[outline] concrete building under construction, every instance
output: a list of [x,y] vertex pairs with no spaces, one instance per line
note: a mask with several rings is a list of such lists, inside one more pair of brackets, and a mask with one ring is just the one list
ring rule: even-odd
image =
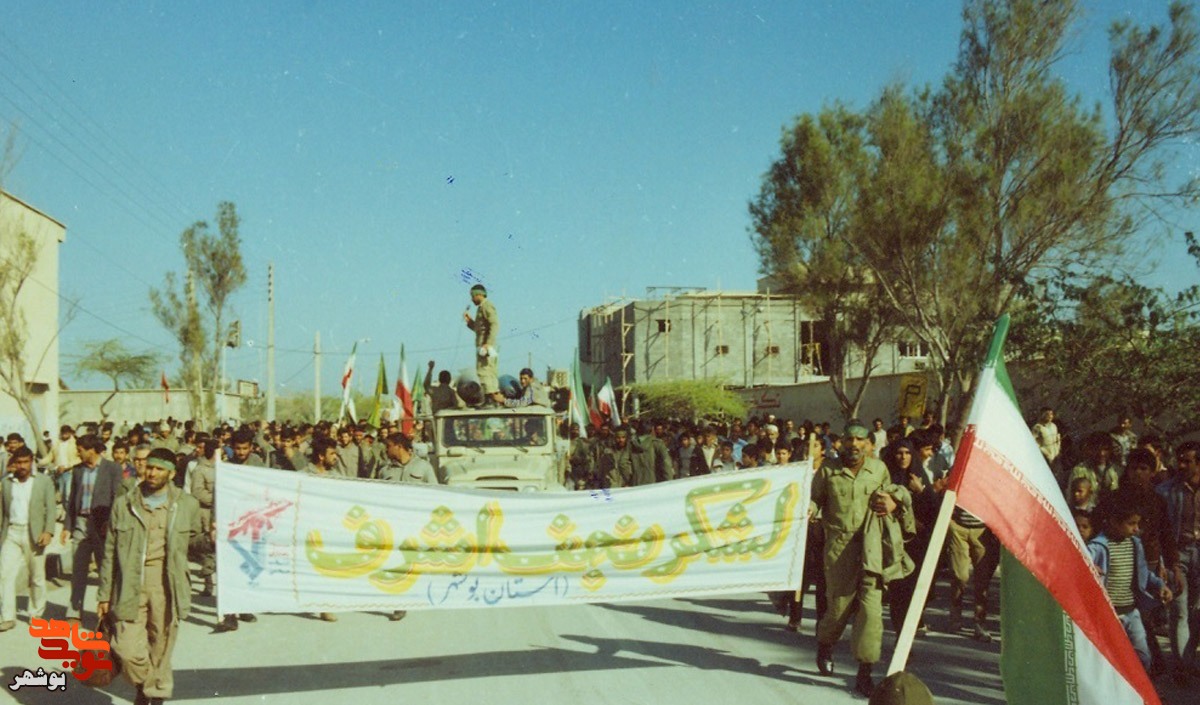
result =
[[[583,311],[579,320],[579,352],[586,381],[601,384],[607,376],[616,387],[645,382],[687,379],[720,379],[733,387],[783,386],[825,380],[828,363],[825,326],[814,318],[796,297],[769,293],[764,279],[758,292],[713,291],[700,288],[649,287],[645,299],[620,298]],[[894,374],[924,370],[924,352],[916,345],[898,341],[883,346],[876,357],[875,374]],[[861,361],[852,361],[851,370],[861,369]]]

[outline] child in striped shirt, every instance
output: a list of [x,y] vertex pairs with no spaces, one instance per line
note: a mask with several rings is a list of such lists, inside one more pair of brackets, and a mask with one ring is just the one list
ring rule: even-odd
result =
[[1146,632],[1138,609],[1139,605],[1150,606],[1156,598],[1163,603],[1169,603],[1172,598],[1171,591],[1159,577],[1149,569],[1141,542],[1137,535],[1141,516],[1135,504],[1112,501],[1114,497],[1106,497],[1096,512],[1102,531],[1087,543],[1093,561],[1098,568],[1105,589],[1123,627],[1144,667],[1149,670],[1151,661]]

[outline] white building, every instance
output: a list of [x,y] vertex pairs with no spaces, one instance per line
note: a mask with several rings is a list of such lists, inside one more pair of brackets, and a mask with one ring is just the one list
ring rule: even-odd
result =
[[[0,253],[7,259],[21,233],[33,239],[36,249],[36,262],[28,280],[22,289],[17,302],[24,317],[27,335],[23,357],[28,391],[31,395],[35,415],[42,430],[50,430],[52,437],[57,437],[59,390],[59,247],[65,240],[65,225],[8,193],[0,191]],[[0,430],[6,435],[14,431],[23,434],[30,446],[36,445],[30,426],[14,398],[0,391]]]

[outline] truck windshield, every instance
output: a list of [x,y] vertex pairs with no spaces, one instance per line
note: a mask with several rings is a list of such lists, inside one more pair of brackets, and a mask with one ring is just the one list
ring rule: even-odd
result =
[[449,446],[481,447],[544,446],[549,443],[549,432],[548,417],[496,416],[458,416],[442,420],[444,445]]

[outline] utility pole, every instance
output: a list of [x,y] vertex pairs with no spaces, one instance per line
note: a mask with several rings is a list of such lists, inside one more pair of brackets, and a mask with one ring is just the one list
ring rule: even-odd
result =
[[321,420],[321,384],[320,380],[321,364],[320,333],[316,330],[314,344],[314,424]]
[[268,263],[268,320],[267,343],[267,380],[266,417],[268,421],[274,421],[276,417],[275,351],[275,338],[273,282],[273,263]]
[[[193,414],[207,424],[208,418],[205,412],[205,398],[201,376],[201,366],[195,356],[193,356],[192,367],[188,372],[192,373],[193,377],[189,384],[193,385],[194,393],[192,397],[197,403],[196,408],[193,409]],[[186,285],[187,311],[189,315],[195,305],[195,288],[193,272],[189,269],[187,274]]]

